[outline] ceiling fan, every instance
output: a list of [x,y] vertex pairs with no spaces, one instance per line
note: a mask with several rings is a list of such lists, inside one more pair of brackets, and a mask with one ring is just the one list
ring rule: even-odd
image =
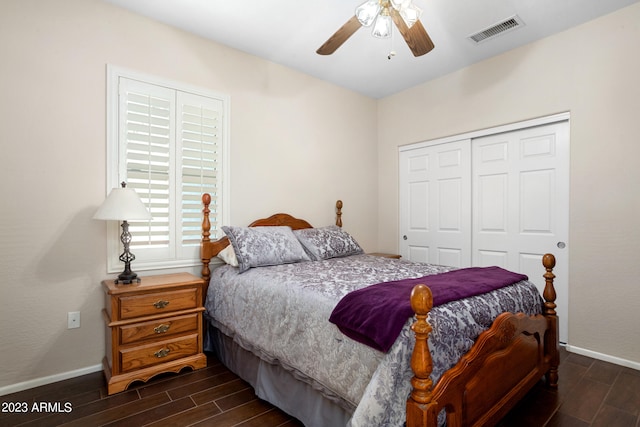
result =
[[362,26],[368,27],[373,25],[372,35],[379,38],[386,38],[391,36],[393,21],[415,57],[426,54],[433,49],[434,45],[419,19],[422,12],[419,8],[412,4],[412,0],[368,0],[356,8],[354,16],[350,19],[329,38],[316,52],[321,55],[329,55],[333,53],[352,35]]

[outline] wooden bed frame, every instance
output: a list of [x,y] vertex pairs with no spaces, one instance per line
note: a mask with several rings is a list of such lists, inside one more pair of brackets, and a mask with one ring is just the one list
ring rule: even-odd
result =
[[[411,296],[411,304],[416,316],[412,328],[416,337],[416,343],[412,353],[411,366],[414,374],[411,393],[407,403],[407,427],[437,427],[439,411],[446,410],[448,427],[489,426],[497,424],[541,378],[545,377],[547,386],[553,389],[557,388],[559,359],[558,324],[555,301],[556,293],[553,285],[555,260],[553,254],[545,254],[542,260],[545,281],[543,314],[531,316],[520,313],[503,313],[496,318],[491,327],[480,335],[472,347],[455,366],[444,373],[434,387],[430,379],[432,361],[427,342],[431,328],[426,319],[432,307],[432,296],[428,286],[416,285]],[[210,240],[209,205],[212,199],[205,193],[202,198],[204,204],[201,243],[202,273],[207,289],[211,274],[209,266],[210,260],[230,243],[226,237],[214,241]],[[283,213],[253,222],[250,226],[288,225],[293,229],[312,228],[310,223]],[[336,201],[336,225],[342,226],[342,201]]]

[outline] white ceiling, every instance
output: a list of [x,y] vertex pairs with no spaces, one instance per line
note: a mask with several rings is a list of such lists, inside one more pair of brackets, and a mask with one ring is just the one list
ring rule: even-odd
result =
[[[108,2],[234,48],[283,65],[375,98],[381,98],[443,75],[490,57],[561,31],[634,3],[640,0],[413,0],[424,11],[421,21],[435,44],[435,49],[422,57],[415,58],[396,29],[392,39],[379,40],[371,36],[369,28],[361,28],[332,55],[322,56],[315,53],[316,49],[354,14],[355,9],[363,0],[103,0]],[[518,15],[526,25],[520,28],[476,45],[466,37],[513,16]],[[389,53],[393,50],[397,54],[388,60]],[[586,39],[584,47],[589,47]]]

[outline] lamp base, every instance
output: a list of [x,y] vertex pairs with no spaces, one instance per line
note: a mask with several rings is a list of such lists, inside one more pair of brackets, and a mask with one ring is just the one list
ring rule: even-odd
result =
[[116,284],[121,284],[126,285],[136,283],[140,283],[142,279],[138,278],[136,273],[129,271],[123,271],[114,282]]
[[129,232],[129,224],[125,219],[122,224],[122,228],[121,241],[124,247],[124,252],[119,256],[120,261],[125,262],[125,268],[115,281],[115,284],[125,284],[140,283],[141,279],[137,277],[137,274],[132,271],[130,266],[132,261],[135,260],[135,256],[129,250],[129,244],[131,241],[131,235]]

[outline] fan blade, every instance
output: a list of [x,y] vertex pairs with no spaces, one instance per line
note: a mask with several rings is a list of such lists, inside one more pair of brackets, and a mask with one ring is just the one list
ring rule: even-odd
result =
[[432,41],[423,26],[419,20],[409,29],[406,24],[398,12],[394,9],[390,8],[393,21],[409,47],[415,57],[421,56],[431,51],[435,47]]
[[348,21],[333,34],[316,52],[321,55],[329,55],[333,53],[352,35],[362,26],[356,16],[354,16]]

